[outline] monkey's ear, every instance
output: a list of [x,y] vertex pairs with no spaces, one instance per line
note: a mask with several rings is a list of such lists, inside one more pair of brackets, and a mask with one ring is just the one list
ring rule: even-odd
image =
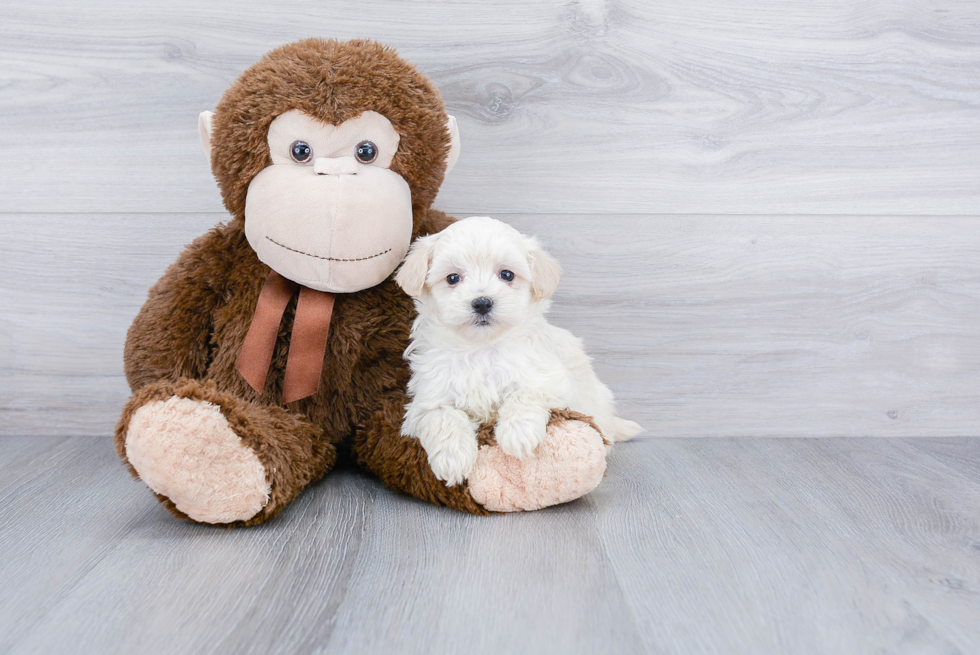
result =
[[528,259],[532,277],[531,284],[532,297],[539,300],[550,297],[556,289],[562,273],[560,265],[552,256],[543,250],[535,238],[528,237]]
[[415,240],[410,249],[406,258],[395,276],[396,283],[411,297],[419,297],[424,287],[435,244],[439,234],[432,234]]
[[202,146],[209,162],[211,158],[211,140],[212,120],[214,113],[211,111],[202,111],[199,116],[199,134]]
[[447,164],[445,174],[447,175],[457,162],[460,152],[460,137],[457,122],[454,116],[448,115],[447,126],[450,136],[450,150],[447,157]]

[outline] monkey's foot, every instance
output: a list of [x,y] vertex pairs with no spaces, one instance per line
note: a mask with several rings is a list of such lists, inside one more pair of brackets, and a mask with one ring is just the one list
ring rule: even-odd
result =
[[254,450],[243,444],[217,406],[205,401],[173,396],[168,399],[150,402],[137,409],[130,420],[125,439],[125,455],[142,480],[157,494],[170,500],[178,510],[194,520],[205,523],[228,523],[248,520],[254,516],[269,502],[270,488],[265,469]]
[[500,512],[525,511],[538,509],[574,500],[592,491],[601,481],[606,469],[606,450],[603,438],[586,417],[566,411],[554,411],[547,428],[548,438],[527,459],[520,459],[506,454],[491,440],[480,448],[476,464],[467,482],[472,498],[488,510]]

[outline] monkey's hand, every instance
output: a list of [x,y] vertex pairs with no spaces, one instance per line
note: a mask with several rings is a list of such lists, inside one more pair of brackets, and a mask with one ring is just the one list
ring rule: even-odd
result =
[[[467,480],[467,489],[474,500],[488,510],[504,512],[533,510],[574,500],[592,491],[602,480],[606,467],[604,440],[590,417],[566,409],[551,411],[551,419],[547,426],[547,439],[537,447],[532,456],[522,459],[508,455],[490,434],[494,427],[488,424],[481,427],[478,437],[484,445],[480,448],[476,464]],[[497,435],[501,434],[499,422],[496,427]]]

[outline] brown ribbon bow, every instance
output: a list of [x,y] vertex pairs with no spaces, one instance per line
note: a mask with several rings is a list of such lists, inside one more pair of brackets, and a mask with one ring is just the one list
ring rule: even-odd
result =
[[299,285],[271,270],[260,293],[255,311],[237,363],[237,369],[254,390],[262,395],[272,359],[281,320],[287,304],[299,288],[299,293],[290,341],[282,397],[283,405],[313,395],[319,388],[327,340],[334,303],[334,295]]

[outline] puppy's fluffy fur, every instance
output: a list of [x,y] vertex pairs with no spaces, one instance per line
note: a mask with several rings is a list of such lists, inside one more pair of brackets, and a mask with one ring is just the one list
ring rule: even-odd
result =
[[418,314],[406,354],[413,373],[407,389],[412,399],[407,409],[401,433],[420,439],[435,475],[452,486],[466,480],[478,456],[477,430],[481,423],[496,421],[495,438],[503,452],[521,458],[529,456],[547,437],[545,429],[552,409],[568,408],[593,417],[607,441],[623,441],[642,431],[640,425],[616,417],[612,391],[597,378],[579,340],[567,331],[549,324],[545,316],[561,273],[558,263],[533,239],[490,217],[471,217],[453,224],[441,232],[416,240],[395,280],[414,299]]

